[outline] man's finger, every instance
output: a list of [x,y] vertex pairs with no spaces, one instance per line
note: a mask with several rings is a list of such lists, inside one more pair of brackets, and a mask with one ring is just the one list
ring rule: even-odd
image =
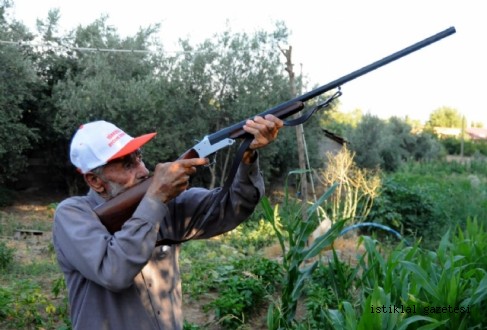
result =
[[189,168],[189,167],[207,165],[209,162],[210,161],[206,158],[189,158],[191,159],[186,159],[178,160],[179,163],[183,166]]
[[280,128],[284,126],[284,122],[282,120],[275,116],[271,114],[267,114],[265,117],[265,119],[274,123],[277,128]]

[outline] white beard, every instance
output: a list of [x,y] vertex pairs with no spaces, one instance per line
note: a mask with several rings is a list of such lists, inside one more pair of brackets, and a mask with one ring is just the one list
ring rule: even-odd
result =
[[107,191],[107,193],[110,199],[118,195],[126,190],[126,188],[122,185],[111,181],[107,181],[109,187],[109,191]]

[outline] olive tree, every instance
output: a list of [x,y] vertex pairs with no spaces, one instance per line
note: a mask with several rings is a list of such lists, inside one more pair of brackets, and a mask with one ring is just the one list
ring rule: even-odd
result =
[[[37,80],[29,58],[25,56],[23,47],[15,44],[2,44],[0,54],[0,164],[0,183],[8,183],[16,180],[18,175],[26,168],[26,152],[32,148],[34,143],[39,137],[38,132],[24,123],[23,118],[30,110],[24,106],[31,101],[32,95],[31,91]],[[8,7],[8,2],[3,2],[0,8],[0,40],[9,41],[23,40],[30,37],[25,26],[16,21],[8,22],[4,13]]]
[[443,155],[443,150],[440,143],[436,140],[427,132],[413,133],[411,126],[404,120],[397,117],[392,117],[387,120],[383,120],[375,116],[369,114],[364,116],[355,128],[350,129],[347,139],[350,141],[350,148],[355,154],[355,162],[362,168],[374,169],[379,168],[391,172],[396,170],[404,163],[408,161],[420,161],[436,159]]

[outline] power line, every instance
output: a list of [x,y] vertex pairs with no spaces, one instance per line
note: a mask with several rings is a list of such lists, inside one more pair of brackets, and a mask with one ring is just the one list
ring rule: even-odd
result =
[[[18,41],[0,40],[0,44],[5,44],[12,45],[20,47],[24,46],[37,47],[49,47],[54,49],[69,50],[73,50],[89,52],[102,52],[125,53],[140,53],[144,54],[151,53],[163,53],[159,50],[152,50],[130,49],[122,49],[91,47],[79,47],[59,45],[49,41],[45,42]],[[164,53],[171,54],[195,54],[208,52],[208,50],[196,50],[186,51],[176,50],[174,51],[164,51]]]
[[67,49],[81,51],[91,51],[108,52],[131,53],[155,53],[156,51],[149,50],[131,49],[124,49],[102,48],[76,47],[56,45],[48,42],[41,43],[37,43],[21,41],[12,41],[0,40],[0,44],[7,44],[19,46],[42,47],[48,47],[60,49]]

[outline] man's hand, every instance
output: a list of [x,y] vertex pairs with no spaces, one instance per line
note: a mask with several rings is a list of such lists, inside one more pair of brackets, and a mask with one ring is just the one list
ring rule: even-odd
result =
[[246,132],[254,135],[254,140],[250,143],[249,149],[253,150],[258,149],[264,147],[276,139],[279,131],[283,126],[283,121],[275,116],[270,114],[269,114],[264,117],[257,116],[252,120],[249,119],[243,127]]
[[171,200],[188,188],[191,175],[195,174],[197,166],[208,165],[208,159],[204,158],[193,158],[191,159],[183,159],[172,162],[162,163],[157,164],[154,171],[153,181],[147,191],[147,195],[158,199],[165,203]]
[[243,127],[244,131],[253,135],[254,139],[251,143],[248,151],[246,151],[243,157],[243,163],[250,164],[255,159],[255,155],[254,150],[265,147],[270,143],[276,139],[279,131],[283,126],[283,121],[275,116],[270,114],[269,114],[264,117],[257,116],[252,120],[249,119]]

